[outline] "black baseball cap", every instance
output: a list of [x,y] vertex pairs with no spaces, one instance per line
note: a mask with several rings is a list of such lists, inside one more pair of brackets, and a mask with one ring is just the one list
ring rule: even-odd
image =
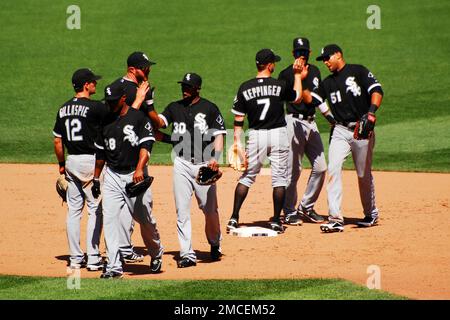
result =
[[105,100],[107,101],[111,101],[120,99],[124,94],[125,96],[125,90],[123,85],[119,82],[115,82],[105,87]]
[[277,55],[270,49],[262,49],[256,53],[256,64],[259,65],[265,65],[269,63],[277,62],[281,60],[281,57]]
[[202,79],[198,74],[194,73],[186,73],[181,81],[178,81],[178,83],[187,85],[201,89]]
[[74,88],[75,89],[79,89],[83,88],[84,84],[87,83],[95,81],[101,79],[102,77],[98,75],[95,75],[90,69],[86,68],[82,68],[75,71],[72,77],[72,84]]
[[130,54],[127,60],[127,66],[129,67],[133,67],[141,69],[148,67],[157,63],[154,62],[149,60],[148,56],[145,53],[141,52],[132,52],[134,53]]
[[298,37],[293,40],[293,49],[294,51],[301,50],[310,50],[310,46],[309,41],[307,38],[303,37]]
[[332,55],[338,52],[343,53],[342,49],[337,45],[335,44],[329,44],[322,48],[321,53],[321,55],[316,58],[317,61],[321,61],[328,58]]

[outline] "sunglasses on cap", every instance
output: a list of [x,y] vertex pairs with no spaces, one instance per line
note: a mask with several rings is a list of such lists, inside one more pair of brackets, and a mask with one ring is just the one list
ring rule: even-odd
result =
[[303,56],[304,57],[308,58],[309,56],[309,52],[310,54],[309,50],[295,50],[294,53],[294,58],[297,59]]

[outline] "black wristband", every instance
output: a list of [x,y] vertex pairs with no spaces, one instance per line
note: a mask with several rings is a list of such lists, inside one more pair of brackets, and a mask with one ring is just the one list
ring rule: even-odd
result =
[[234,126],[241,127],[245,126],[244,125],[244,121],[243,120],[241,121],[236,121],[235,119],[234,124]]
[[369,113],[373,113],[373,114],[378,110],[378,106],[375,104],[371,104],[368,111]]
[[59,167],[62,168],[60,167],[65,167],[65,161],[61,161],[60,163],[59,161]]
[[336,120],[335,119],[332,115],[329,114],[324,117],[328,120],[327,121],[332,125],[335,125],[336,124]]

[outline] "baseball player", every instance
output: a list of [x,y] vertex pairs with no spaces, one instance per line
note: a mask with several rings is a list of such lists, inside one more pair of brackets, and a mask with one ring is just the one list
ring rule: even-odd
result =
[[364,227],[370,227],[376,225],[378,221],[378,210],[375,203],[375,195],[374,182],[371,170],[373,149],[375,142],[375,136],[374,132],[366,139],[355,139],[354,134],[356,123],[362,119],[367,119],[373,130],[376,121],[375,113],[381,105],[383,94],[381,85],[370,71],[362,65],[346,64],[342,50],[337,44],[330,44],[323,48],[321,54],[316,60],[323,61],[331,73],[320,85],[318,93],[322,99],[325,105],[328,100],[333,115],[337,122],[332,132],[329,150],[329,163],[328,167],[329,181],[327,186],[329,211],[329,222],[321,225],[321,230],[325,232],[344,231],[344,219],[341,212],[342,192],[342,165],[351,152],[358,178],[360,195],[365,217],[357,226]]
[[[141,52],[132,52],[127,59],[127,71],[126,75],[112,82],[114,86],[120,85],[123,87],[126,97],[126,103],[127,105],[140,110],[145,114],[149,116],[153,127],[155,127],[155,120],[160,121],[154,108],[153,95],[153,88],[148,91],[144,100],[142,103],[136,100],[136,93],[139,85],[144,82],[148,82],[148,78],[152,65],[156,64],[155,62],[151,61],[145,53]],[[131,215],[120,215],[121,222],[120,243],[120,254],[124,262],[131,263],[140,262],[144,260],[144,256],[134,251],[131,237],[134,230],[134,221]]]
[[190,210],[192,194],[195,193],[199,207],[205,215],[205,233],[211,249],[211,257],[212,261],[219,261],[222,254],[220,244],[221,238],[217,198],[216,184],[208,185],[198,185],[195,179],[201,166],[207,165],[214,170],[220,168],[218,164],[223,148],[223,135],[227,134],[224,120],[217,106],[208,100],[200,96],[202,81],[201,77],[195,73],[187,73],[180,82],[183,98],[169,104],[160,115],[160,127],[166,128],[172,123],[173,156],[174,154],[173,186],[177,215],[177,227],[180,246],[180,259],[177,263],[179,269],[196,265],[196,254],[192,246],[192,236]]
[[239,89],[232,108],[235,117],[234,126],[234,143],[233,148],[243,153],[241,143],[242,128],[244,123],[244,117],[247,116],[249,127],[249,137],[246,152],[248,165],[235,189],[233,212],[227,226],[227,232],[238,227],[239,212],[249,190],[261,168],[267,156],[271,162],[274,214],[270,222],[270,227],[280,233],[284,232],[280,217],[285,198],[285,189],[287,185],[287,167],[289,147],[284,110],[284,101],[300,103],[302,99],[302,91],[301,74],[303,67],[301,59],[296,59],[293,66],[294,80],[293,87],[288,87],[285,82],[270,77],[275,69],[275,63],[282,59],[269,49],[261,49],[256,55],[257,76],[243,83]]
[[[293,40],[293,55],[295,59],[301,59],[307,70],[306,77],[302,79],[303,95],[303,100],[298,104],[290,103],[286,103],[287,114],[286,116],[288,139],[290,145],[288,159],[288,173],[287,177],[288,183],[284,205],[285,223],[292,225],[302,225],[302,219],[315,223],[320,223],[324,221],[323,217],[317,214],[314,209],[314,205],[318,198],[322,188],[325,178],[325,174],[327,167],[324,153],[324,149],[318,128],[315,119],[315,108],[320,104],[317,93],[321,78],[319,69],[308,62],[310,53],[310,49],[309,40],[304,37],[298,37]],[[300,176],[302,161],[305,153],[313,167],[307,185],[306,190],[300,203],[296,210],[297,198],[297,183]],[[292,87],[294,82],[294,74],[292,64],[280,72],[279,79],[285,81],[288,87]],[[331,117],[329,109],[323,111],[326,117]]]
[[[54,139],[54,150],[59,163],[59,173],[65,175],[68,182],[67,197],[68,210],[67,221],[67,232],[70,254],[70,268],[76,269],[87,266],[88,271],[100,270],[103,265],[99,250],[99,245],[102,221],[101,206],[98,201],[92,196],[91,189],[87,187],[92,182],[95,164],[95,149],[94,142],[100,129],[100,122],[102,118],[108,111],[102,103],[90,99],[91,95],[95,94],[97,80],[102,78],[94,74],[89,68],[76,70],[72,77],[72,84],[75,91],[75,96],[62,105],[58,111],[53,131]],[[80,222],[85,202],[88,210],[87,239],[87,262],[80,246]],[[64,150],[67,149],[68,156],[66,162]]]
[[[122,85],[114,83],[105,88],[105,99],[111,110],[104,120],[100,139],[96,145],[97,149],[97,158],[92,191],[97,197],[100,193],[100,184],[98,179],[106,160],[106,167],[103,188],[103,202],[104,232],[108,258],[108,263],[101,278],[122,278],[123,271],[119,251],[120,241],[121,215],[132,215],[135,220],[140,223],[141,235],[151,257],[150,268],[151,273],[160,272],[162,263],[163,248],[152,211],[152,195],[150,189],[135,197],[129,197],[125,188],[128,183],[142,181],[148,174],[147,164],[154,140],[151,123],[149,119],[141,112],[130,107],[126,103],[126,94]],[[145,81],[139,88],[136,94],[136,101],[142,103],[148,90],[148,85]]]

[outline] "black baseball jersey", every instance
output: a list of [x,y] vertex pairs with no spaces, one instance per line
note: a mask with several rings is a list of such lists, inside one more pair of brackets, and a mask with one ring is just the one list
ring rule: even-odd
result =
[[104,119],[100,139],[96,142],[97,152],[97,159],[101,159],[106,160],[108,166],[117,171],[131,171],[135,169],[138,164],[140,149],[144,148],[151,152],[152,146],[155,140],[151,123],[148,117],[138,110],[129,107],[127,113],[121,117],[118,113],[109,113]]
[[360,119],[362,115],[367,113],[371,104],[371,95],[374,91],[383,94],[381,85],[370,71],[362,65],[347,64],[340,71],[330,75],[320,83],[318,92],[324,101],[326,98],[330,104],[330,108],[333,115],[336,120],[343,123],[354,122]]
[[84,98],[78,98],[74,97],[62,105],[58,111],[53,131],[53,135],[62,139],[64,144],[67,149],[68,154],[76,155],[81,154],[95,154],[96,149],[94,143],[99,133],[102,118],[109,112],[109,109],[101,102]]
[[[310,104],[305,104],[303,101],[298,104],[294,104],[290,102],[286,102],[286,110],[288,114],[301,114],[305,116],[311,116],[315,114],[315,107],[321,103],[317,94],[317,93],[321,79],[320,71],[316,66],[309,64],[308,75],[302,82],[302,89],[308,89],[311,93],[313,100]],[[294,84],[294,75],[293,66],[292,64],[280,72],[278,79],[285,81],[288,88],[292,88]]]
[[286,126],[284,107],[284,101],[296,101],[297,92],[291,87],[287,87],[286,82],[269,77],[267,78],[254,78],[243,83],[240,87],[234,101],[232,112],[236,115],[242,116],[247,115],[250,129],[271,129]]
[[215,104],[204,98],[200,98],[198,102],[192,105],[188,105],[182,100],[177,101],[170,103],[160,115],[167,128],[172,122],[172,133],[171,138],[174,143],[174,150],[177,155],[189,161],[193,161],[197,163],[210,160],[213,155],[214,149],[213,143],[215,136],[222,134],[226,134],[226,129],[223,116]]
[[[139,86],[138,84],[130,80],[125,77],[122,77],[113,82],[114,83],[110,85],[116,84],[118,82],[123,86],[126,96],[126,103],[129,107],[132,105],[136,97],[136,93]],[[151,111],[155,110],[154,108],[153,93],[153,89],[150,89],[147,93],[146,97],[139,110],[143,111],[146,114]]]

